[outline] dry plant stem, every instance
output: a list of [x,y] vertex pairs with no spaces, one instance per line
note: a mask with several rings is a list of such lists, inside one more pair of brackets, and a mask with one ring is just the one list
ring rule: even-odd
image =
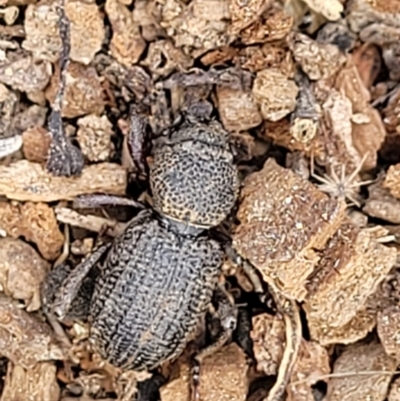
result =
[[[399,370],[392,371],[376,370],[372,370],[368,371],[350,371],[346,372],[332,373],[325,375],[321,375],[314,378],[313,379],[313,380],[318,381],[323,381],[327,379],[336,378],[348,377],[353,376],[363,376],[378,375],[376,374],[383,375],[387,375],[391,376],[396,374],[400,374]],[[306,383],[308,383],[308,377],[307,379],[295,381],[295,382],[290,383],[291,386]]]
[[288,385],[294,365],[295,364],[300,347],[302,338],[302,327],[299,309],[295,301],[286,299],[281,295],[270,289],[273,296],[279,312],[283,315],[285,324],[286,340],[285,348],[278,372],[277,380],[267,396],[263,401],[281,401]]
[[68,224],[64,224],[64,241],[62,253],[60,255],[56,260],[53,265],[53,269],[54,268],[62,264],[68,259],[70,251],[70,232]]
[[67,208],[56,208],[55,211],[57,220],[65,224],[68,224],[72,226],[82,228],[87,230],[98,233],[103,231],[105,226],[108,228],[104,233],[112,237],[116,237],[125,230],[126,224],[117,222],[112,220],[97,216],[89,215],[83,215],[71,209]]
[[60,74],[60,81],[58,91],[55,98],[48,124],[48,128],[52,136],[52,142],[50,148],[47,164],[47,169],[55,175],[65,176],[78,175],[81,173],[84,166],[84,160],[81,151],[75,146],[74,146],[66,136],[63,125],[62,116],[62,108],[64,95],[66,84],[66,75],[69,64],[70,46],[70,24],[68,19],[65,14],[65,0],[60,0],[59,13],[59,27],[62,44],[62,48],[59,62]]

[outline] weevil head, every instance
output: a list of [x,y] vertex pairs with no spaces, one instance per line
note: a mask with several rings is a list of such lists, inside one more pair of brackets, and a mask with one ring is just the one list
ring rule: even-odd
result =
[[191,225],[211,228],[221,223],[230,212],[236,201],[238,195],[239,183],[237,168],[235,164],[229,141],[229,134],[217,121],[204,122],[197,120],[185,120],[180,126],[173,130],[166,136],[156,141],[153,152],[154,159],[150,171],[150,182],[153,195],[154,205],[158,212],[171,218]]

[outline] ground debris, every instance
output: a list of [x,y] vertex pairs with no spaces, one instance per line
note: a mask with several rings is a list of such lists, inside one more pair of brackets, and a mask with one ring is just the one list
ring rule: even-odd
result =
[[[335,362],[333,368],[333,373],[338,374],[343,372],[343,377],[333,378],[328,382],[328,389],[326,401],[359,401],[360,399],[378,401],[383,401],[386,397],[389,385],[392,375],[390,372],[396,370],[396,361],[392,358],[386,355],[382,346],[379,343],[374,342],[370,343],[358,343],[347,346],[344,351]],[[360,374],[358,376],[356,372],[367,372],[370,371],[375,372],[367,375]]]
[[268,159],[261,171],[250,175],[246,179],[241,194],[241,202],[237,216],[241,223],[235,230],[233,237],[233,244],[240,254],[258,268],[267,282],[291,299],[303,300],[307,293],[306,286],[307,279],[317,265],[319,258],[314,249],[323,249],[326,243],[339,227],[344,217],[345,204],[341,201],[332,199],[318,190],[310,183],[302,179],[290,170],[281,167],[272,159]]
[[400,199],[400,164],[396,164],[389,167],[388,172],[387,170],[386,176],[383,183],[383,188],[385,188],[389,190],[392,195],[396,198]]
[[386,353],[396,359],[396,361],[400,361],[400,337],[398,329],[400,322],[400,307],[397,305],[392,305],[385,308],[377,314],[377,330],[381,343],[384,348]]
[[88,160],[92,162],[105,161],[109,160],[113,149],[113,145],[111,141],[111,137],[114,133],[111,124],[106,115],[100,117],[96,115],[92,114],[79,119],[77,123],[79,127],[77,134],[77,138],[83,155],[88,158]]
[[116,0],[107,0],[105,6],[105,10],[112,27],[112,38],[110,44],[111,53],[118,62],[128,67],[134,64],[136,64],[146,47],[146,43],[143,39],[140,34],[139,24],[135,22],[131,11],[124,5]]
[[44,128],[40,126],[35,126],[23,132],[22,137],[23,146],[22,148],[25,158],[29,161],[39,163],[46,163],[48,156],[51,143],[51,136],[49,132]]
[[311,10],[316,13],[321,15],[330,21],[335,21],[339,20],[344,9],[343,4],[340,0],[332,0],[328,1],[324,0],[306,0],[304,1]]
[[[71,62],[68,66],[65,76],[65,90],[62,102],[61,117],[73,118],[92,113],[100,116],[104,110],[103,90],[100,79],[96,71],[93,67]],[[45,92],[46,98],[49,102],[54,103],[56,96],[60,82],[59,75],[59,69],[56,70],[51,79],[51,81]]]
[[292,32],[289,36],[288,41],[291,50],[296,61],[301,67],[304,72],[312,80],[327,79],[339,71],[339,70],[346,61],[345,55],[341,52],[339,48],[333,44],[319,43],[313,40],[306,35],[299,33]]
[[346,19],[351,29],[358,34],[363,41],[382,45],[386,43],[392,43],[398,41],[399,31],[395,29],[400,27],[400,10],[397,0],[391,0],[387,1],[383,0],[377,0],[372,2],[368,0],[354,0],[349,3],[347,10],[348,14]]
[[[330,373],[329,355],[326,349],[317,343],[309,341],[302,340],[298,355],[293,370],[287,392],[288,392],[286,401],[315,401],[314,398],[311,386],[321,380],[318,376],[323,376]],[[326,379],[321,381],[328,381]]]
[[60,177],[54,176],[49,173],[39,164],[23,160],[7,166],[0,166],[0,195],[3,195],[10,199],[22,201],[41,202],[51,202],[61,200],[71,200],[77,196],[85,194],[91,194],[99,192],[103,192],[116,195],[125,195],[127,183],[127,177],[125,169],[119,165],[112,163],[101,163],[85,167],[79,177]]
[[[39,309],[41,305],[40,298],[40,286],[45,276],[50,271],[50,265],[38,255],[38,254],[32,247],[21,240],[10,238],[0,238],[0,284],[4,293],[12,298],[24,301],[28,312],[34,311]],[[3,225],[3,216],[2,221],[1,225]]]
[[56,379],[56,373],[57,369],[54,363],[48,362],[42,362],[29,369],[25,369],[22,367],[9,362],[6,376],[4,389],[0,399],[0,401],[22,401],[26,400],[35,401],[59,401],[60,397],[60,388]]
[[20,97],[17,92],[9,90],[4,84],[0,84],[0,114],[1,118],[0,123],[0,139],[6,137],[12,136],[14,125],[14,120],[16,112],[18,108]]
[[387,400],[390,401],[399,401],[400,399],[400,378],[396,378],[391,384],[390,389]]
[[269,68],[258,72],[254,81],[252,92],[254,98],[260,107],[261,113],[264,119],[275,122],[282,119],[287,115],[295,110],[296,104],[296,98],[298,94],[298,88],[294,81],[288,78],[277,69]]
[[253,349],[256,361],[257,361],[257,370],[264,373],[269,376],[277,375],[278,370],[283,354],[285,343],[285,326],[282,317],[274,316],[267,314],[262,314],[257,316],[253,317],[252,328],[250,335],[253,342]]
[[64,355],[62,349],[57,345],[50,328],[39,320],[34,316],[21,309],[18,304],[2,294],[0,297],[0,343],[1,354],[9,359],[13,363],[26,369],[31,369],[39,362],[64,359]]
[[[203,400],[228,401],[245,401],[248,390],[248,380],[247,378],[248,366],[244,352],[237,344],[231,343],[203,360],[200,369],[199,398]],[[172,380],[160,389],[161,401],[185,400],[189,399],[190,379],[190,373],[189,364],[186,357],[178,359],[179,369],[179,377]]]
[[[286,38],[293,26],[293,18],[286,13],[279,4],[278,2],[272,2],[269,0],[265,0],[252,19],[249,19],[251,13],[247,13],[245,21],[241,22],[237,21],[237,26],[232,29],[232,25],[230,25],[228,32],[231,32],[233,36],[238,28],[238,24],[241,25],[240,34],[240,41],[244,44],[249,45],[267,42],[277,42]],[[239,1],[230,1],[230,7],[232,18],[239,17],[234,15],[238,13],[238,5]],[[241,6],[241,11],[245,10],[248,11],[249,7],[245,7]],[[252,2],[249,2],[250,7],[253,7]]]
[[104,21],[96,3],[89,3],[84,1],[68,0],[65,6],[65,11],[66,15],[70,21],[71,31],[71,49],[70,56],[71,60],[87,65],[93,60],[95,54],[100,50],[105,36]]
[[25,15],[24,28],[26,35],[25,39],[22,44],[23,48],[32,52],[32,54],[36,59],[45,60],[52,62],[56,62],[60,55],[62,44],[58,29],[58,23],[57,2],[50,2],[47,0],[43,0],[35,4],[28,4]]
[[397,254],[395,249],[386,247],[378,242],[379,236],[386,235],[387,231],[378,226],[373,229],[358,229],[349,222],[345,222],[328,242],[325,249],[321,253],[321,258],[313,275],[309,277],[308,286],[309,292],[304,305],[310,330],[311,338],[324,345],[331,342],[325,335],[333,328],[342,328],[350,323],[357,313],[363,310],[366,304],[368,297],[375,293],[379,285],[385,278],[395,263]]
[[16,152],[21,148],[22,144],[22,139],[20,135],[15,135],[11,137],[1,138],[0,139],[0,159],[8,156],[11,155]]
[[157,40],[157,41],[150,43],[147,52],[147,56],[140,64],[149,68],[152,74],[153,79],[156,80],[161,77],[167,76],[175,70],[181,71],[186,70],[192,67],[193,61],[190,57],[184,54],[181,49],[176,48],[170,40]]
[[378,218],[385,221],[395,224],[400,224],[400,200],[396,198],[390,193],[389,189],[383,187],[383,181],[385,177],[381,176],[376,183],[373,184],[368,187],[368,191],[369,195],[367,199],[363,208],[363,212],[374,218]]
[[36,244],[41,255],[48,260],[54,260],[59,256],[64,241],[64,237],[59,228],[57,222],[53,208],[44,203],[37,203],[27,202],[23,204],[13,204],[4,202],[0,202],[0,228],[4,230],[8,235],[14,238],[22,237]]
[[257,106],[255,103],[250,91],[232,89],[228,87],[218,87],[217,90],[218,108],[224,128],[229,131],[237,132],[244,131],[255,127],[261,124],[262,118]]
[[187,5],[182,0],[163,0],[162,3],[160,26],[164,28],[168,36],[172,37],[176,47],[181,47],[186,54],[190,54],[194,57],[198,57],[207,51],[230,44],[235,39],[228,31],[230,17],[229,4],[229,0],[193,0]]
[[376,167],[377,161],[377,153],[381,147],[386,135],[386,132],[379,112],[371,106],[370,102],[371,96],[361,79],[358,69],[349,58],[346,66],[339,73],[336,78],[336,89],[347,97],[351,101],[353,114],[352,121],[352,142],[354,147],[361,156],[368,154],[367,158],[361,171],[367,171]]
[[39,61],[34,59],[35,58],[27,54],[27,56],[8,62],[0,64],[0,82],[11,87],[12,89],[24,92],[30,93],[44,90],[49,83],[52,71],[51,63],[46,60]]
[[[41,0],[40,2],[28,5],[25,16],[24,29],[25,27],[26,37],[22,45],[24,49],[31,51],[34,57],[39,60],[46,60],[52,62],[56,62],[60,56],[62,44],[58,27],[58,15],[57,11],[58,3],[45,0]],[[84,1],[70,0],[66,2],[65,11],[71,23],[71,60],[87,65],[91,62],[96,52],[100,50],[105,33],[102,19],[96,4],[90,4]]]

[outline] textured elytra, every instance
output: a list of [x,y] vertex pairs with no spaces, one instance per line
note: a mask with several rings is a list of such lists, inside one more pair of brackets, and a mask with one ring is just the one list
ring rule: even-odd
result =
[[150,178],[151,188],[153,193],[154,207],[162,214],[174,219],[194,226],[211,227],[216,226],[223,221],[230,212],[236,201],[238,195],[239,183],[237,171],[229,145],[229,135],[215,120],[207,124],[187,122],[169,136],[156,143],[153,153],[154,161],[151,167]]
[[141,370],[155,368],[162,363],[179,355],[183,350],[189,338],[206,312],[217,284],[224,255],[220,245],[205,235],[186,234],[171,221],[161,218],[156,218],[152,211],[146,210],[133,219],[123,234],[115,240],[105,260],[96,284],[89,315],[91,326],[90,341],[99,354],[115,366],[128,369]]

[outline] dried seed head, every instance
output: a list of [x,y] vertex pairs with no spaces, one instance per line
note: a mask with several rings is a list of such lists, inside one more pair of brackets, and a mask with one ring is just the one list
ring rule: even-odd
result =
[[366,185],[373,182],[373,180],[365,181],[355,181],[364,163],[368,156],[368,153],[366,153],[356,168],[350,175],[346,175],[346,168],[344,164],[341,167],[340,175],[337,174],[334,168],[331,169],[331,176],[324,174],[322,177],[314,173],[313,159],[312,161],[311,176],[322,183],[317,186],[320,190],[329,194],[335,198],[346,200],[350,200],[351,203],[348,206],[354,205],[360,207],[360,202],[356,199],[358,196],[358,191],[361,186]]

